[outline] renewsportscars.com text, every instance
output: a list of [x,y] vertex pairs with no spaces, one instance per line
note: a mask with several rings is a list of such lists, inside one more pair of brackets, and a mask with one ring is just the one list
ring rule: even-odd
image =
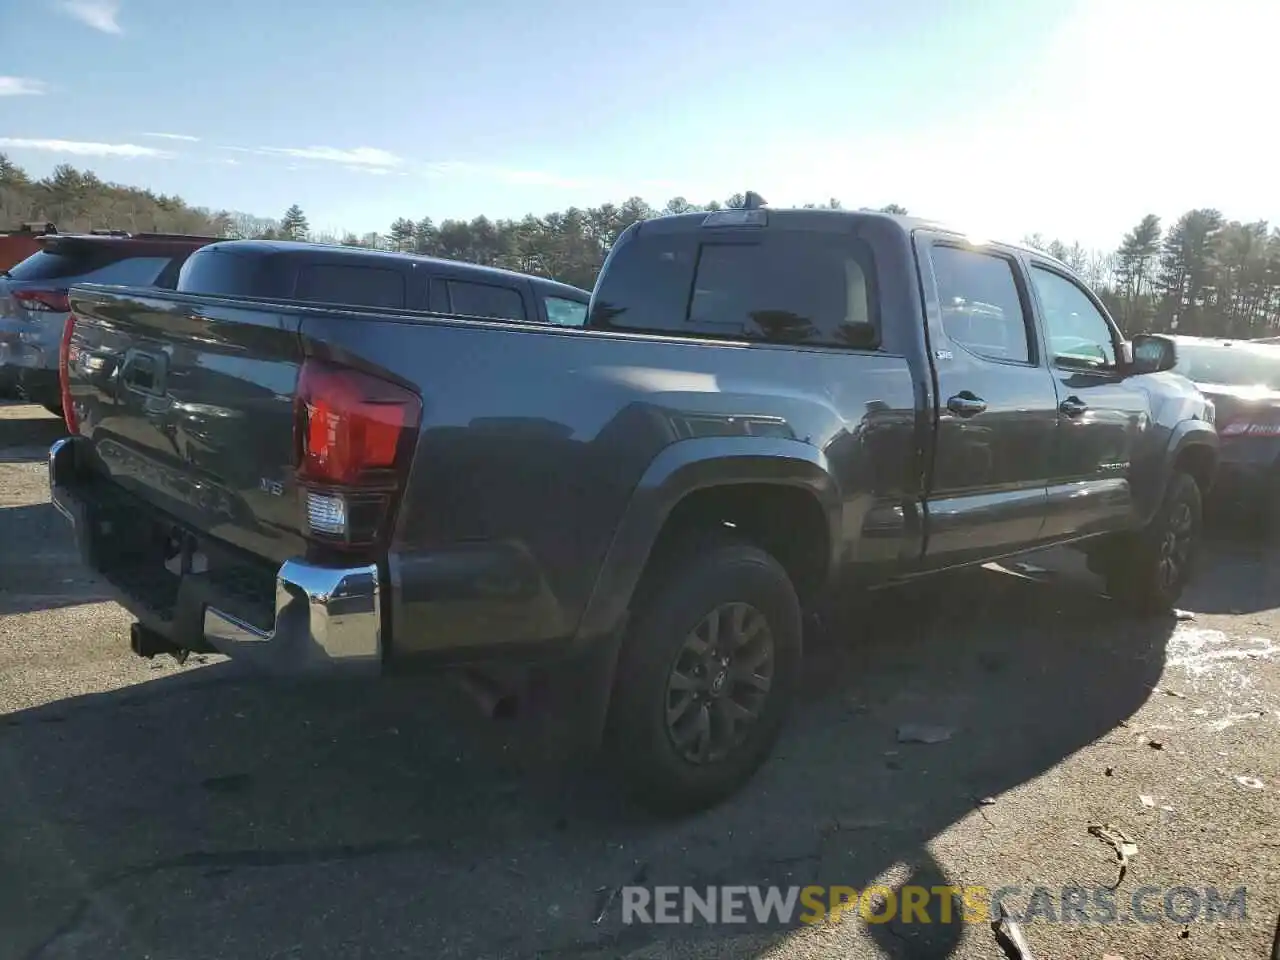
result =
[[860,890],[849,886],[741,886],[714,887],[628,886],[622,888],[622,919],[625,924],[749,923],[785,926],[860,918],[869,923],[897,922],[907,924],[988,923],[1003,910],[1006,915],[1025,923],[1173,923],[1241,921],[1246,917],[1246,887],[1222,891],[1212,886],[1139,887],[1123,894],[1105,887],[1068,886],[1060,888],[1013,886],[993,888],[982,886],[870,886]]

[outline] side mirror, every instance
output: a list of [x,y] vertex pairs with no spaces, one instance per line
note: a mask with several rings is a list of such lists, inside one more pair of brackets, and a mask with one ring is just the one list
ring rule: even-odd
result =
[[1152,334],[1139,334],[1132,337],[1132,359],[1131,372],[1135,374],[1155,373],[1174,369],[1178,360],[1175,342],[1168,337]]

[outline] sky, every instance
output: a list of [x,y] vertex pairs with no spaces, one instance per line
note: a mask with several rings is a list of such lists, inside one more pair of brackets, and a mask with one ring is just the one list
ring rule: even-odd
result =
[[848,207],[898,205],[981,235],[1010,240],[1032,233],[1108,249],[1147,212],[1170,220],[1191,207],[1212,205],[1233,219],[1280,221],[1274,69],[1265,65],[1280,32],[1278,0],[915,0],[736,0],[732,3],[605,3],[598,0],[216,0],[0,0],[0,151],[37,176],[67,162],[110,180],[180,195],[192,204],[278,217],[293,202],[303,207],[314,230],[384,231],[396,217],[514,217],[641,196],[658,207],[677,195],[699,203],[754,189],[774,207],[838,198]]

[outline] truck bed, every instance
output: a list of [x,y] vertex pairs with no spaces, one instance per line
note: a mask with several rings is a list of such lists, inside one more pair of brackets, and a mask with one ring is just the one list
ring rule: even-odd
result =
[[296,391],[300,366],[309,359],[348,365],[410,389],[421,398],[421,420],[401,502],[383,552],[371,556],[391,593],[390,626],[401,653],[428,653],[454,647],[525,646],[560,641],[577,633],[628,504],[654,487],[659,475],[712,444],[733,458],[784,456],[817,465],[839,479],[842,535],[863,541],[845,558],[891,566],[918,555],[920,532],[911,510],[919,495],[917,381],[903,356],[730,341],[659,337],[446,317],[254,303],[177,293],[81,287],[72,296],[76,321],[69,349],[68,380],[86,471],[218,548],[227,548],[266,569],[299,557],[325,562],[325,550],[307,535],[302,487],[296,478]]

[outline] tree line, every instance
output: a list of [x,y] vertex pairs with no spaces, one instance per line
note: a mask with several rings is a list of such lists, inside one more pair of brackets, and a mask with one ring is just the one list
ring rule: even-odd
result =
[[[678,196],[657,209],[641,198],[514,219],[491,219],[482,215],[470,220],[399,217],[383,232],[336,234],[312,231],[304,211],[295,203],[279,219],[189,205],[179,197],[103,181],[91,172],[60,164],[49,176],[36,180],[0,153],[0,230],[31,221],[51,221],[64,233],[99,228],[196,234],[232,238],[289,239],[415,253],[502,267],[590,289],[613,242],[632,223],[655,216],[745,206],[744,194],[699,205]],[[1146,216],[1126,233],[1115,250],[1094,250],[1033,234],[1023,242],[1061,260],[1089,282],[1127,333],[1162,331],[1211,336],[1250,337],[1280,334],[1280,230],[1263,221],[1230,221],[1214,208],[1188,210],[1166,228],[1155,214]],[[807,207],[842,209],[835,198]],[[906,209],[890,204],[881,211],[905,215]]]

